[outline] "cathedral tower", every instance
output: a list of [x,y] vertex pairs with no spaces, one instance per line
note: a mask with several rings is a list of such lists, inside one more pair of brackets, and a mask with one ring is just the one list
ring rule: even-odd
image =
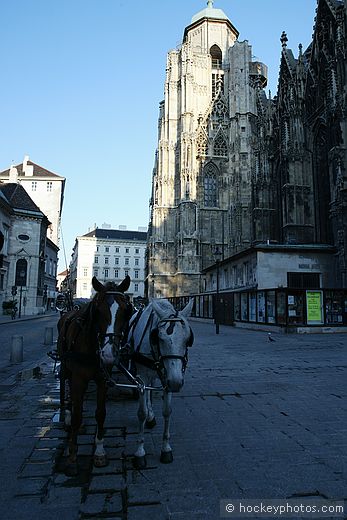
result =
[[[237,30],[222,10],[215,8],[210,0],[205,8],[194,16],[185,31],[181,47],[168,53],[164,100],[160,103],[158,143],[152,181],[151,215],[147,263],[149,296],[163,297],[196,293],[200,291],[200,271],[214,262],[213,254],[217,246],[224,257],[246,248],[253,242],[271,239],[274,228],[274,201],[277,193],[272,193],[264,144],[270,131],[272,102],[267,99],[263,90],[267,82],[267,67],[262,63],[252,61],[252,49],[247,41],[239,42]],[[257,196],[252,188],[257,185]]]

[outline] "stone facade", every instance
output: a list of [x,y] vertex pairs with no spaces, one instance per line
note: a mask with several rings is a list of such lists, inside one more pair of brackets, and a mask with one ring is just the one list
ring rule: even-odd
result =
[[[22,315],[33,315],[44,312],[46,303],[45,294],[45,277],[46,235],[49,221],[32,200],[22,186],[17,183],[0,184],[0,200],[6,202],[6,208],[2,203],[3,209],[0,213],[0,227],[5,236],[4,245],[1,252],[2,256],[0,302],[13,300],[12,287],[17,286],[16,298]],[[55,263],[57,259],[57,247],[55,247]]]
[[223,12],[211,5],[193,17],[192,22],[185,30],[182,46],[168,54],[164,101],[160,104],[158,144],[152,182],[151,217],[147,258],[149,296],[175,296],[197,293],[203,290],[200,273],[214,262],[213,253],[217,248],[221,251],[223,260],[260,243],[332,245],[336,247],[334,285],[346,287],[346,181],[346,0],[319,0],[312,44],[304,53],[300,45],[298,59],[288,47],[286,33],[281,36],[282,52],[278,94],[274,99],[266,97],[267,69],[264,64],[252,61],[252,49],[247,41],[238,41],[238,32]]

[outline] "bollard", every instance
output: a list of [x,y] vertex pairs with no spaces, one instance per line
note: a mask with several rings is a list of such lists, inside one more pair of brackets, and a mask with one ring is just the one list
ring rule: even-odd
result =
[[53,328],[51,327],[47,327],[45,328],[44,345],[52,345],[53,343]]
[[11,341],[11,349],[10,362],[13,363],[19,363],[23,362],[23,336],[15,335],[13,335]]

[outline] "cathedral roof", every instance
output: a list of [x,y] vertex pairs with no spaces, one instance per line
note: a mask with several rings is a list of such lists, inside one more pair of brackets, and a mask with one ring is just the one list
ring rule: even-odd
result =
[[192,17],[191,23],[194,23],[203,18],[208,18],[224,20],[228,20],[228,18],[224,12],[220,9],[214,8],[213,5],[213,1],[209,0],[207,3],[207,7],[204,9],[200,11]]

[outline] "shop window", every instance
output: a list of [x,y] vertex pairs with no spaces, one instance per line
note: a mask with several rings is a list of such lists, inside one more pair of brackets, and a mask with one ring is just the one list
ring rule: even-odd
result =
[[256,294],[255,292],[249,294],[249,321],[251,322],[255,322],[256,320]]
[[302,292],[296,293],[292,293],[288,292],[288,325],[295,325],[304,323],[304,296]]
[[265,322],[265,293],[262,291],[257,293],[257,321],[260,322]]
[[276,306],[276,300],[275,291],[268,291],[267,294],[266,303],[267,317],[267,321],[269,324],[276,323],[276,316],[275,312]]
[[279,291],[277,294],[277,323],[281,325],[285,325],[286,323],[286,293],[284,292]]
[[325,291],[325,303],[326,323],[329,324],[341,325],[347,322],[347,295],[342,291]]
[[241,320],[244,321],[248,321],[248,293],[241,293]]
[[235,293],[234,296],[234,317],[235,321],[240,321],[241,317],[240,302],[240,295],[239,293]]

